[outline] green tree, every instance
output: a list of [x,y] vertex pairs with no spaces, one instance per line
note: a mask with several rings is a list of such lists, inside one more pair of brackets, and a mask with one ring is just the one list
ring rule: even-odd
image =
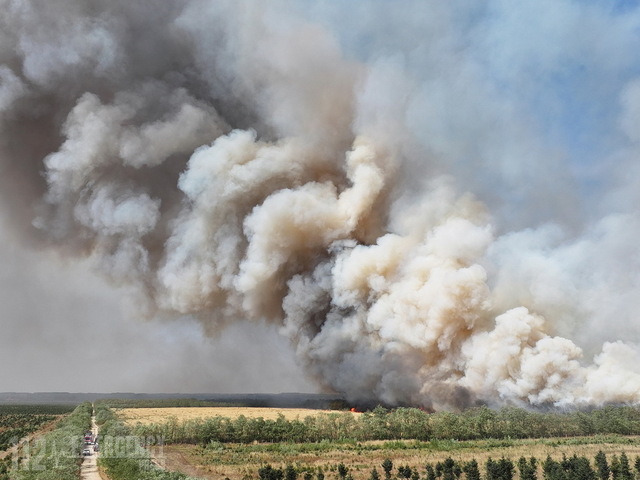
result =
[[258,470],[258,475],[261,480],[283,480],[284,474],[283,470],[279,468],[273,468],[269,463]]
[[580,480],[597,480],[597,476],[588,459],[584,457],[578,457],[574,455],[571,461],[571,471],[569,475],[571,479]]
[[399,476],[408,480],[412,475],[412,470],[410,466],[406,465],[404,466],[399,466],[398,468],[398,472]]
[[442,476],[443,480],[456,480],[456,463],[451,457],[447,457],[442,464]]
[[600,480],[609,480],[611,471],[607,460],[606,456],[602,450],[599,450],[595,457],[596,472]]
[[426,466],[426,480],[436,480],[436,475],[435,471],[433,467],[429,462]]
[[634,478],[630,465],[628,458],[624,452],[622,452],[619,459],[620,463],[620,474],[621,480],[633,480]]
[[290,464],[288,464],[285,469],[284,474],[284,476],[285,480],[297,480],[298,474],[298,473],[294,467]]
[[385,478],[389,479],[390,477],[391,479],[391,472],[393,468],[393,463],[390,458],[385,458],[382,463],[382,467],[385,473]]
[[380,476],[376,468],[374,467],[371,471],[370,475],[369,480],[380,480]]
[[620,461],[617,455],[613,455],[611,459],[610,469],[611,471],[611,475],[613,480],[622,480],[622,470]]
[[343,464],[345,463],[340,463],[337,468],[339,477],[343,480],[345,480],[349,471],[349,469]]
[[507,459],[503,458],[497,461],[495,461],[490,458],[486,462],[487,480],[512,480],[515,469],[513,462]]
[[542,465],[543,472],[543,476],[545,480],[565,480],[564,472],[560,463],[555,461],[548,455]]
[[528,461],[525,457],[521,457],[518,462],[518,467],[520,475],[521,480],[537,480],[537,463],[536,459],[532,456]]
[[478,464],[476,460],[472,458],[472,460],[466,463],[463,469],[467,480],[480,480],[480,473]]

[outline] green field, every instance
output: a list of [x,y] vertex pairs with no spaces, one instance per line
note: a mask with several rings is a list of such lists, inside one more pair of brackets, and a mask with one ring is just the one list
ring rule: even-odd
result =
[[60,405],[0,405],[0,451],[5,450],[18,440],[35,431],[42,427],[42,426],[55,420],[60,416],[71,412],[76,406]]
[[76,407],[67,405],[21,405],[8,404],[4,405],[0,405],[0,480],[4,480],[9,478],[9,472],[14,459],[8,454],[7,450],[21,439],[56,421],[62,416],[70,413]]

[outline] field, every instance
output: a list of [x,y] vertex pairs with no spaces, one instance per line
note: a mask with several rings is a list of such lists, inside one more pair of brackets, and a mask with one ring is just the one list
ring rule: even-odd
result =
[[[483,470],[487,459],[507,458],[515,462],[521,457],[535,457],[540,464],[549,456],[556,460],[575,455],[593,459],[598,451],[602,450],[610,458],[623,452],[633,461],[640,453],[640,437],[629,437],[605,437],[503,441],[494,440],[458,442],[368,442],[345,444],[329,442],[317,444],[279,444],[267,445],[213,444],[206,447],[190,445],[169,445],[157,450],[159,462],[171,470],[184,472],[197,477],[220,480],[228,477],[233,480],[257,478],[257,470],[267,464],[282,468],[289,464],[294,465],[298,471],[311,471],[315,480],[318,471],[323,471],[325,480],[339,480],[336,466],[344,463],[354,480],[366,480],[370,478],[371,470],[375,467],[382,476],[382,463],[387,458],[392,460],[395,472],[398,466],[408,466],[420,472],[420,478],[425,478],[425,465],[430,462],[433,466],[449,457],[458,462],[467,462],[475,458]],[[543,478],[540,466],[537,478]]]
[[[162,423],[173,417],[179,422],[200,418],[223,417],[235,419],[242,415],[248,418],[263,418],[267,420],[275,420],[281,415],[288,420],[303,419],[308,416],[313,416],[323,413],[335,413],[335,411],[298,408],[272,408],[250,407],[169,407],[167,408],[127,408],[117,410],[117,414],[126,424],[133,426],[138,423],[146,424],[157,423]],[[361,414],[353,412],[354,417]]]
[[20,440],[37,432],[41,432],[47,429],[52,428],[54,423],[59,419],[61,415],[69,413],[74,407],[59,405],[0,405],[0,480],[4,480],[8,478],[8,472],[13,460],[11,457],[11,447],[16,444]]
[[0,405],[0,451],[6,450],[10,445],[25,436],[37,430],[47,423],[51,423],[64,413],[69,413],[74,407],[55,405]]
[[[369,480],[374,467],[383,479],[382,462],[389,458],[394,464],[393,478],[401,479],[398,467],[410,467],[414,472],[414,478],[426,479],[426,464],[436,465],[449,457],[462,464],[475,459],[479,464],[484,477],[484,466],[489,458],[496,460],[503,458],[516,462],[522,457],[535,457],[538,462],[538,478],[543,478],[542,464],[548,456],[558,461],[565,457],[585,457],[593,463],[594,456],[601,450],[611,459],[625,453],[633,465],[640,454],[640,436],[633,434],[624,435],[612,433],[545,438],[522,438],[480,439],[461,441],[440,438],[429,441],[417,441],[405,436],[405,440],[358,441],[351,439],[320,440],[312,442],[284,441],[267,443],[207,440],[193,440],[188,444],[172,441],[167,444],[153,446],[152,452],[156,461],[170,470],[183,472],[200,478],[241,480],[256,479],[260,468],[270,465],[283,470],[288,465],[295,467],[299,479],[330,480],[341,480],[338,466],[346,467],[352,480]],[[218,434],[224,434],[225,429],[248,428],[246,423],[233,422],[241,415],[246,419],[261,418],[272,421],[279,419],[303,421],[306,417],[321,418],[320,416],[335,418],[347,412],[304,409],[218,407],[192,407],[188,408],[146,408],[116,409],[117,416],[133,428],[167,438],[194,438],[187,427],[179,427],[200,419],[220,417],[230,419],[229,423],[215,423]],[[411,422],[425,415],[436,425],[439,416],[400,410],[396,412],[378,413],[378,418],[392,422],[394,418]],[[635,410],[610,410],[592,414],[594,418],[604,418],[603,424],[612,424],[617,415],[625,413],[634,418]],[[519,418],[520,411],[509,410],[495,413],[495,418]],[[549,417],[549,423],[558,424],[571,417]],[[353,421],[366,419],[362,414],[352,413]],[[161,425],[169,425],[168,429],[156,428]],[[346,422],[352,428],[355,423]],[[312,422],[303,422],[308,427]]]

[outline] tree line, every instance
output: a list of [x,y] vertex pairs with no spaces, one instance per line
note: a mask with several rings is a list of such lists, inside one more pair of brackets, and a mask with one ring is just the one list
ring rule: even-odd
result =
[[56,428],[33,440],[24,444],[14,458],[5,459],[0,470],[0,480],[8,479],[15,480],[75,480],[79,477],[82,458],[80,454],[83,446],[83,434],[91,425],[92,405],[87,402],[76,407],[72,413],[56,424]]
[[[603,452],[599,451],[591,463],[587,457],[574,455],[569,457],[563,455],[562,460],[555,460],[548,456],[543,462],[533,457],[528,458],[522,457],[516,462],[507,458],[495,459],[489,458],[484,465],[484,474],[475,458],[465,462],[456,461],[450,457],[441,462],[425,464],[424,469],[414,468],[407,465],[399,465],[395,468],[391,459],[387,458],[381,464],[382,473],[375,467],[371,470],[368,480],[391,480],[517,480],[538,480],[541,473],[543,480],[635,480],[640,478],[640,457],[636,457],[633,466],[624,452],[619,455],[613,455],[609,461]],[[298,469],[290,464],[285,467],[276,467],[266,464],[257,471],[259,480],[301,480],[325,480],[325,475],[322,470]],[[338,480],[354,480],[348,467],[341,463],[335,468]]]
[[229,443],[399,440],[409,439],[422,441],[445,440],[516,439],[602,435],[607,434],[640,435],[640,408],[627,406],[609,406],[587,412],[536,412],[512,407],[495,410],[484,407],[470,409],[460,413],[444,412],[430,413],[414,408],[387,409],[378,407],[357,417],[348,412],[324,413],[288,421],[282,414],[275,420],[240,416],[236,418],[218,417],[180,421],[172,416],[164,423],[136,426],[133,430],[137,436],[162,438],[167,443],[181,443],[204,444],[215,442]]
[[0,452],[8,448],[19,439],[37,430],[47,423],[51,422],[63,414],[72,412],[73,408],[65,405],[0,405]]

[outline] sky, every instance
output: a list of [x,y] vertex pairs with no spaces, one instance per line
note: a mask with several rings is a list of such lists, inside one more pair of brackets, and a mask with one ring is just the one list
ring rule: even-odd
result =
[[0,390],[12,392],[75,392],[224,393],[247,393],[314,392],[314,385],[305,379],[296,364],[291,348],[275,331],[264,326],[228,329],[215,340],[204,335],[200,325],[186,319],[170,322],[145,322],[133,316],[135,299],[105,281],[86,263],[69,262],[47,252],[25,249],[15,242],[3,237],[0,282],[2,286],[2,335],[0,339],[0,357],[5,368],[0,371]]
[[[355,401],[455,409],[473,405],[567,406],[640,401],[640,296],[638,153],[640,138],[640,6],[630,1],[339,1],[278,0],[273,2],[181,0],[161,7],[154,2],[51,0],[44,7],[33,1],[0,0],[0,33],[0,361],[13,367],[0,373],[0,390],[220,392],[336,391]],[[99,377],[80,373],[87,367],[101,371]]]

